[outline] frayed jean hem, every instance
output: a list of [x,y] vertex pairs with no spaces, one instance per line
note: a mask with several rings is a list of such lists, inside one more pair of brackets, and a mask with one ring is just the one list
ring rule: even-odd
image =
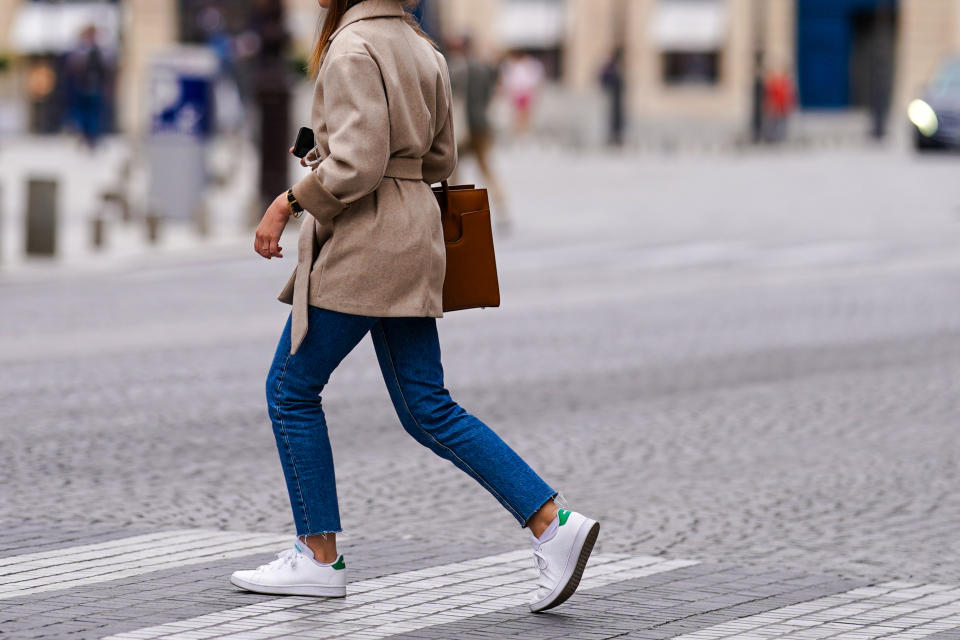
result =
[[335,530],[325,531],[321,531],[309,533],[298,533],[296,538],[301,539],[305,542],[307,537],[319,535],[325,540],[328,538],[328,534],[333,533],[338,533],[342,532],[342,529],[337,529]]
[[560,490],[552,492],[551,496],[546,499],[536,510],[520,523],[520,528],[527,528],[534,514],[548,502],[552,500],[560,508],[568,508],[568,502]]

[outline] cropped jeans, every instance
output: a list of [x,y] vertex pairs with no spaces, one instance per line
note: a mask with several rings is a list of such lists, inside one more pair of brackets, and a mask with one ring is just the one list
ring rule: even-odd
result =
[[380,318],[346,314],[310,306],[307,313],[309,330],[296,354],[290,355],[290,317],[286,322],[266,383],[268,407],[288,491],[298,537],[342,531],[337,497],[333,458],[320,395],[336,366],[370,331],[384,381],[403,428],[419,442],[469,475],[492,494],[523,528],[533,514],[550,499],[565,505],[564,497],[539,477],[528,464],[485,424],[455,403],[444,385],[436,321],[430,317]]

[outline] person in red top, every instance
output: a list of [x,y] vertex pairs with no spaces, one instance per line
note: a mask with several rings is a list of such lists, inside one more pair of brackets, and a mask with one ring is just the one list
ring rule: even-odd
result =
[[768,142],[782,142],[786,137],[788,119],[795,107],[796,97],[792,80],[788,73],[781,71],[772,71],[766,75],[764,90],[765,94],[764,99],[766,127],[766,133],[765,137]]

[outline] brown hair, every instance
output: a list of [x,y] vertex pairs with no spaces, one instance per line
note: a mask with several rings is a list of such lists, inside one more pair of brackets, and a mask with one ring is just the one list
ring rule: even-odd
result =
[[[350,7],[366,0],[331,0],[326,16],[319,28],[317,38],[309,60],[309,72],[311,77],[315,77],[317,73],[329,46],[329,39],[336,30],[343,16]],[[417,6],[420,0],[397,0],[408,10],[404,18],[418,34],[429,42],[435,47],[437,46],[430,37],[425,34],[415,18],[409,11]]]

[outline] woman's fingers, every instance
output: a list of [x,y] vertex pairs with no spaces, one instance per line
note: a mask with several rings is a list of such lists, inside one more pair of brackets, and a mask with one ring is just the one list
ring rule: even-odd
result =
[[282,258],[282,248],[279,244],[279,236],[273,237],[258,234],[255,238],[254,248],[256,253],[268,259],[273,257]]
[[[299,160],[300,164],[304,167],[308,166],[305,158],[301,158]],[[294,147],[290,147],[289,151],[292,155],[294,151]]]
[[254,248],[256,253],[267,259],[271,259],[271,245],[270,240],[261,234],[256,234],[255,239]]
[[282,249],[279,243],[288,219],[287,203],[285,193],[277,196],[265,213],[255,232],[255,251],[265,258],[270,259],[274,257],[283,258]]

